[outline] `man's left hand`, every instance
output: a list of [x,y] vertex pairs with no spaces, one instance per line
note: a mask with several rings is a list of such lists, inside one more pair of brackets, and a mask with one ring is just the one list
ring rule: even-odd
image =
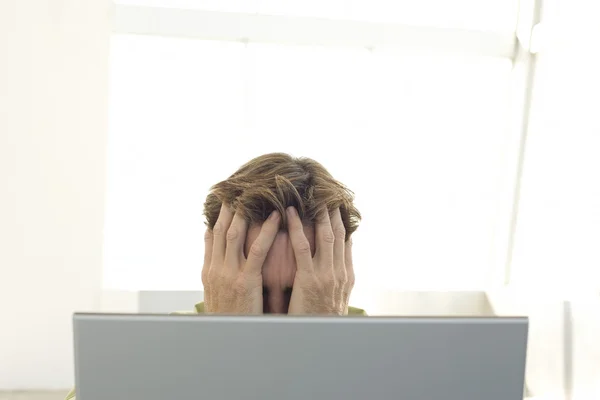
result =
[[295,208],[290,206],[287,210],[288,229],[297,264],[297,271],[295,276],[288,314],[309,314],[346,315],[348,311],[348,303],[351,291],[354,285],[354,273],[352,264],[351,245],[351,239],[346,241],[346,233],[339,208],[335,210],[330,218],[327,209],[323,209],[315,226],[316,242],[316,256],[312,257],[310,245],[304,233],[302,223]]

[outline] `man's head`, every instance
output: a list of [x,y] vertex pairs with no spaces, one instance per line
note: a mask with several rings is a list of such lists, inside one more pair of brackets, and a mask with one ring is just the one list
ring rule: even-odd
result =
[[213,186],[204,206],[204,211],[208,226],[211,230],[217,221],[222,203],[228,204],[235,213],[244,217],[249,224],[245,246],[245,254],[258,235],[262,224],[275,209],[282,215],[280,230],[263,264],[264,312],[282,313],[287,311],[296,269],[296,264],[291,244],[286,230],[287,226],[286,207],[294,206],[303,222],[305,234],[310,243],[313,254],[315,250],[315,240],[314,225],[320,211],[326,209],[330,212],[339,207],[346,234],[346,241],[357,228],[360,221],[360,214],[353,204],[353,194],[342,184],[334,179],[322,165],[308,158],[296,158],[280,153],[272,153],[255,158],[244,165],[226,180]]

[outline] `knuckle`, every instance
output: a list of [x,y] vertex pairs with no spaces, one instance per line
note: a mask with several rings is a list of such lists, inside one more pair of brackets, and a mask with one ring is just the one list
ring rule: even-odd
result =
[[341,273],[337,276],[336,280],[337,284],[342,286],[347,284],[349,279],[346,273]]
[[335,237],[333,232],[330,228],[323,233],[323,240],[327,243],[334,243],[335,241]]
[[211,240],[212,236],[212,235],[211,231],[207,229],[204,235],[204,239],[206,243],[207,242]]
[[352,273],[348,273],[350,274],[347,274],[346,282],[346,286],[350,288],[353,288],[355,284],[355,275]]
[[327,291],[334,291],[337,285],[335,279],[332,275],[327,277],[321,282],[323,283],[323,287],[327,289]]
[[337,226],[334,231],[335,238],[338,240],[344,240],[346,235],[346,231],[344,227],[345,226]]
[[221,222],[219,221],[217,221],[213,228],[213,233],[215,236],[219,236],[223,234],[223,227]]
[[261,258],[265,256],[265,251],[263,247],[259,244],[256,242],[254,242],[251,247],[250,249],[250,253],[252,256],[257,258]]
[[301,254],[306,254],[311,252],[310,245],[311,244],[307,241],[309,240],[303,240],[299,242],[297,246],[297,251]]
[[227,233],[226,238],[229,241],[234,240],[238,237],[239,233],[239,231],[236,227],[232,226],[233,227],[230,227]]

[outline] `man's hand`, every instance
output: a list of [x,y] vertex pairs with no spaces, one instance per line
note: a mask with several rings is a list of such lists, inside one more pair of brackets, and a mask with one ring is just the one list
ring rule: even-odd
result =
[[212,231],[207,230],[205,237],[205,253],[202,277],[205,293],[205,311],[209,313],[248,314],[261,314],[263,310],[262,285],[262,267],[269,250],[279,229],[280,215],[275,210],[264,223],[258,236],[252,245],[247,258],[244,254],[244,247],[248,225],[246,221],[238,214],[234,214],[226,205],[222,205],[218,219]]
[[354,274],[351,253],[351,241],[345,242],[345,230],[339,209],[334,210],[331,221],[327,210],[323,210],[315,226],[316,236],[316,255],[312,257],[309,242],[304,234],[302,223],[295,208],[291,207],[287,209],[289,233],[297,264],[297,268],[289,307],[288,314],[324,314],[347,315],[349,296],[354,284]]

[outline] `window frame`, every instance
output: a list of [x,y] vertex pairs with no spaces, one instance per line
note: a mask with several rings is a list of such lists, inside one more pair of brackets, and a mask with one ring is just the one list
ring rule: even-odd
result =
[[211,40],[270,43],[294,45],[343,46],[359,47],[371,49],[378,47],[397,47],[406,49],[428,49],[469,55],[514,58],[517,37],[514,31],[501,32],[415,26],[401,24],[327,19],[322,18],[266,15],[243,13],[126,5],[115,5],[113,32],[124,34],[138,34],[181,37]]

